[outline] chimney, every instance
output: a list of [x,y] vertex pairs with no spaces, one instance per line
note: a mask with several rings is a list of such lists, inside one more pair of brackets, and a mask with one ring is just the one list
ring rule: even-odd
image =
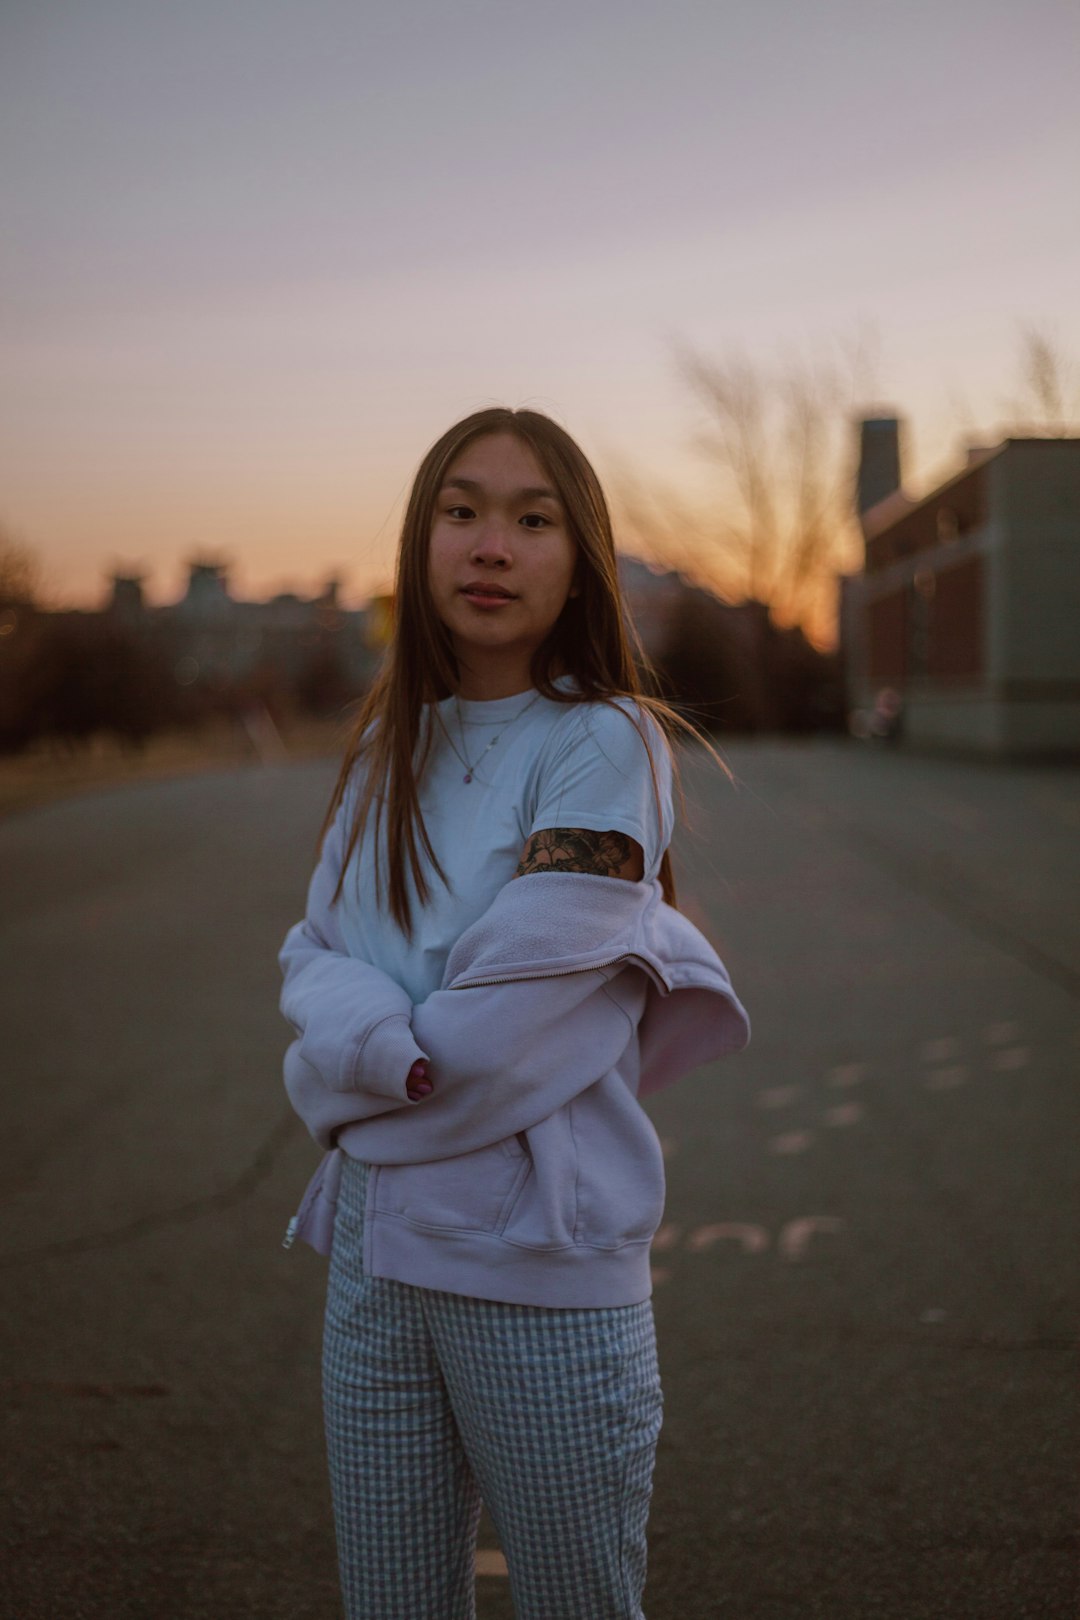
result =
[[113,573],[111,577],[112,591],[107,611],[120,618],[133,619],[140,617],[144,610],[144,602],[141,576]]
[[876,416],[864,418],[859,422],[859,458],[856,487],[857,507],[859,516],[901,488],[900,441],[900,423],[897,417]]

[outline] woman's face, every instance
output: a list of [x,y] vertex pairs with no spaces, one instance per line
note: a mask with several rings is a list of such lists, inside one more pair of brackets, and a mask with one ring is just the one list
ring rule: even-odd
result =
[[579,593],[574,581],[577,553],[558,494],[529,447],[511,433],[495,433],[474,440],[451,462],[436,500],[430,536],[428,578],[436,613],[450,632],[462,672],[461,696],[483,698],[510,695],[529,686],[529,659],[556,622],[569,595]]

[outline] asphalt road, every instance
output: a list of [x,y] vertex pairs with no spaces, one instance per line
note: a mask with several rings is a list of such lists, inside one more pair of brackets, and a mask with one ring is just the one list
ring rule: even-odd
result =
[[[1080,771],[924,761],[841,741],[729,746],[734,786],[700,755],[684,765],[690,815],[675,844],[683,901],[725,957],[755,1025],[748,1052],[696,1074],[649,1106],[667,1150],[668,1212],[655,1248],[656,1310],[666,1401],[650,1528],[649,1620],[1073,1620],[1080,1608],[1077,1549],[1077,1073],[1080,1057]],[[240,771],[97,793],[0,822],[3,907],[0,1313],[2,1616],[17,1620],[333,1619],[339,1614],[319,1415],[318,1362],[325,1261],[279,1240],[317,1153],[286,1108],[279,1068],[288,1033],[277,1013],[277,943],[301,912],[313,842],[334,771],[325,763]],[[482,1620],[511,1616],[505,1579],[479,1578]]]

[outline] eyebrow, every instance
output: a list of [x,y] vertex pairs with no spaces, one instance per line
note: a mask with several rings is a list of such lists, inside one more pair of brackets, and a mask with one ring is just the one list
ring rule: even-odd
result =
[[[556,491],[546,486],[530,486],[512,492],[511,499],[547,499],[559,505],[559,497]],[[440,494],[451,488],[458,488],[483,494],[483,486],[480,482],[464,477],[454,477],[444,482]]]

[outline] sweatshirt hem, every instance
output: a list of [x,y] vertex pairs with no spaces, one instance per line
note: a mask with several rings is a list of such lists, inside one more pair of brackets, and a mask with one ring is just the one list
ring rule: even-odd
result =
[[365,1267],[370,1274],[423,1288],[501,1302],[562,1308],[601,1308],[634,1305],[651,1298],[650,1237],[607,1250],[581,1244],[550,1250],[532,1249],[480,1231],[412,1227],[411,1223],[373,1211],[369,1196],[365,1236]]

